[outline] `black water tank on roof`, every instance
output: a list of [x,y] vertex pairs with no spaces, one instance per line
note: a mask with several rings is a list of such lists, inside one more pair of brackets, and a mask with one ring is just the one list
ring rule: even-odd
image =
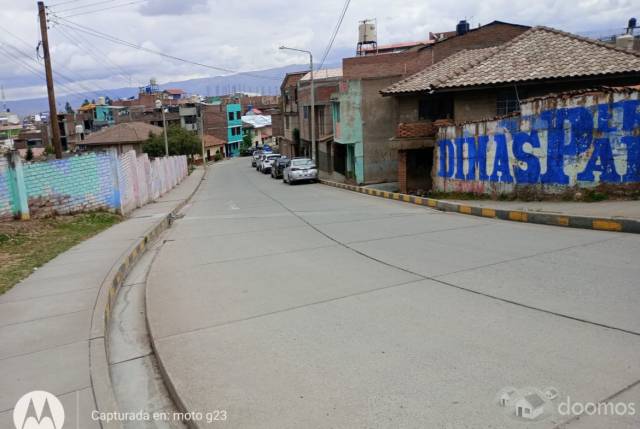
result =
[[460,20],[456,27],[456,31],[457,35],[462,35],[468,32],[470,28],[470,24],[465,20]]

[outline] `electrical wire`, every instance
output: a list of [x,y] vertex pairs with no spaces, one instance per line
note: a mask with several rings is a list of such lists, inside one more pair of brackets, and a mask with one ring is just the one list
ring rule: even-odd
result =
[[[64,74],[58,70],[54,70],[54,77],[58,77],[68,82],[68,84],[64,84],[67,91],[70,87],[72,89],[72,93],[79,93],[84,92],[93,94],[99,97],[102,95],[96,92],[91,88],[75,80]],[[7,46],[12,49],[16,53],[21,56],[34,62],[37,67],[42,65],[34,58],[30,57],[27,53],[12,45],[5,42],[4,45],[6,51]],[[64,67],[62,68],[68,72],[72,72]],[[109,92],[101,88],[97,88],[102,91]],[[73,84],[78,88],[73,89]],[[57,84],[62,84],[59,80]],[[76,89],[79,88],[80,90]]]
[[[169,54],[159,51],[141,46],[93,29],[76,23],[65,18],[53,14],[54,18],[51,19],[59,25],[65,26],[73,28],[77,31],[85,33],[94,37],[109,41],[114,44],[118,44],[157,55],[170,59],[201,67],[232,74],[240,74],[246,76],[269,80],[281,81],[281,79],[257,74],[249,72],[242,72],[222,67],[192,61]],[[64,22],[55,21],[56,18]]]
[[103,8],[101,8],[93,10],[81,12],[69,15],[65,15],[62,17],[66,18],[75,17],[90,14],[113,9],[131,5],[138,4],[143,3],[141,2],[145,2],[148,0],[135,0],[130,2]]
[[[92,50],[86,47],[80,37],[77,38],[72,34],[70,28],[68,33],[63,27],[56,27],[56,31],[60,33],[61,35],[75,46],[81,49],[85,53],[93,58],[99,64],[105,61],[111,65],[110,69],[115,72],[114,76],[120,76],[123,81],[126,81],[128,86],[131,86],[131,74],[115,63],[110,60],[107,55],[96,46],[94,46]],[[99,57],[94,50],[99,52],[103,57]]]
[[60,2],[50,5],[47,6],[47,8],[56,7],[62,5],[74,3],[76,3],[80,1],[87,1],[85,0],[68,0],[66,1]]
[[344,5],[339,19],[335,27],[331,37],[329,43],[324,51],[322,59],[318,68],[319,71],[324,64],[327,57],[330,52],[336,37],[338,33],[340,28],[349,6],[351,0],[346,0]]
[[[89,7],[100,5],[104,5],[106,3],[111,3],[118,0],[104,0],[100,1],[95,1],[91,3],[85,5],[73,7],[65,9],[59,10],[54,10],[51,12],[60,13],[65,13],[69,11],[72,11],[84,8]],[[57,4],[59,5],[53,5],[46,8],[49,9],[55,8],[61,4]]]

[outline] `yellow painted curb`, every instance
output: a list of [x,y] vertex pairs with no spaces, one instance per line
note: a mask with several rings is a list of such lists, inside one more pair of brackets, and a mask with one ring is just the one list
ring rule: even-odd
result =
[[510,211],[509,214],[509,219],[514,221],[527,222],[528,218],[527,213],[516,211]]
[[460,205],[459,208],[459,212],[462,213],[467,214],[471,214],[472,212],[472,208],[469,206]]
[[569,217],[565,216],[558,216],[557,219],[557,224],[561,226],[569,226]]
[[495,209],[487,208],[482,208],[481,211],[481,215],[484,217],[489,217],[494,218],[496,217],[496,213]]
[[622,229],[622,224],[618,222],[606,220],[593,220],[592,224],[593,228],[594,229],[610,231],[621,231]]

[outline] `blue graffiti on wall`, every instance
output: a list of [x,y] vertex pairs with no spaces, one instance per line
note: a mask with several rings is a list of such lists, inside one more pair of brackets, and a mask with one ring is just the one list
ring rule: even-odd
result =
[[[595,178],[594,172],[599,172],[599,181],[606,183],[619,183],[640,182],[640,100],[626,100],[610,104],[601,104],[588,107],[576,107],[547,110],[532,116],[505,120],[499,125],[507,130],[511,137],[511,153],[514,158],[510,158],[507,134],[499,133],[491,135],[465,136],[454,139],[443,139],[438,142],[438,175],[443,178],[471,181],[477,180],[482,181],[523,184],[550,184],[567,185],[571,182],[564,168],[581,157],[589,157],[584,168],[577,173],[576,181],[593,182]],[[626,152],[626,168],[623,175],[615,166],[614,148],[619,152]],[[531,151],[541,148],[541,134],[546,135],[546,165],[541,165],[541,159]],[[520,121],[525,119],[531,121],[531,131],[521,131],[519,127]],[[494,166],[489,172],[488,163]]]

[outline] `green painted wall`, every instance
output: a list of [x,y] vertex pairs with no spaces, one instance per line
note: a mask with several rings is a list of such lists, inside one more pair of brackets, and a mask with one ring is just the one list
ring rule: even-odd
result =
[[[342,83],[337,94],[337,104],[339,104],[339,119],[338,116],[338,108],[334,105],[333,115],[334,131],[334,139],[335,143],[353,145],[353,149],[348,150],[347,165],[347,172],[353,169],[357,183],[364,183],[364,163],[363,130],[361,113],[362,93],[361,80],[350,80]],[[352,153],[353,157],[348,155]]]

